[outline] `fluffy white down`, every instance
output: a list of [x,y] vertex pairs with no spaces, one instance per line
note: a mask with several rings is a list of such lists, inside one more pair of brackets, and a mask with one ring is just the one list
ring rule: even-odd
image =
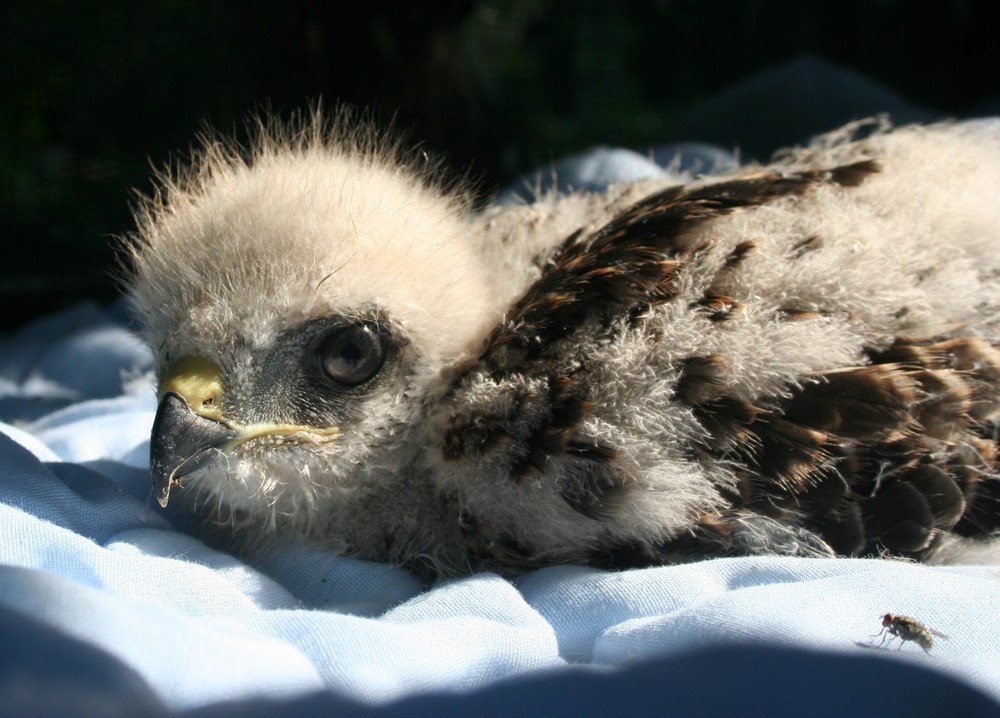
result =
[[346,126],[326,136],[321,119],[304,136],[262,135],[247,161],[234,149],[210,143],[189,172],[174,180],[165,180],[161,194],[140,209],[140,233],[135,239],[133,297],[148,335],[156,340],[170,337],[178,354],[185,351],[182,342],[215,342],[222,328],[235,328],[256,345],[268,344],[281,329],[311,317],[340,312],[348,316],[367,303],[393,307],[395,320],[406,325],[423,350],[437,362],[467,349],[467,341],[497,319],[491,272],[468,240],[468,213],[463,197],[446,193],[429,177],[417,176],[391,145],[352,137],[348,143],[341,133],[365,129]]

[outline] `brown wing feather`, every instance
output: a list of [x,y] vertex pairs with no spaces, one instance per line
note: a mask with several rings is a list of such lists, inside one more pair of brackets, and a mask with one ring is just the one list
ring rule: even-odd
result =
[[872,364],[821,374],[771,410],[750,415],[736,436],[727,425],[702,420],[715,439],[712,449],[745,455],[747,470],[733,505],[785,520],[804,520],[842,554],[891,552],[921,557],[931,551],[942,534],[952,530],[967,536],[995,531],[1000,523],[1000,478],[997,473],[995,427],[979,417],[995,417],[1000,390],[993,378],[997,368],[998,349],[979,339],[967,338],[920,344],[900,339],[887,350],[871,353]]
[[701,390],[683,392],[707,432],[702,449],[714,455],[735,457],[745,466],[729,514],[702,517],[689,534],[655,547],[626,546],[620,553],[604,552],[598,561],[615,566],[677,558],[686,555],[739,553],[738,528],[750,515],[762,515],[816,532],[839,555],[880,555],[886,552],[920,558],[927,556],[946,532],[975,537],[1000,531],[1000,481],[996,424],[1000,387],[996,380],[1000,350],[978,338],[962,338],[921,342],[900,338],[889,349],[869,352],[872,364],[821,374],[782,401],[771,401],[766,411],[732,397],[710,395]]

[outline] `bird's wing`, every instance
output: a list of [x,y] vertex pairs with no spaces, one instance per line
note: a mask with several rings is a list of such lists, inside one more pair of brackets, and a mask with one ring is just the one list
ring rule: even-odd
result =
[[[973,533],[1000,527],[1000,484],[993,475],[997,447],[979,423],[1000,408],[1000,352],[978,339],[898,339],[890,348],[868,354],[866,362],[803,378],[778,395],[755,400],[725,392],[726,357],[709,354],[685,358],[676,365],[674,399],[688,405],[702,427],[698,438],[687,447],[688,459],[719,459],[734,467],[736,482],[720,488],[733,511],[692,516],[687,531],[595,550],[586,560],[653,562],[689,552],[697,554],[778,550],[787,527],[803,527],[841,554],[884,551],[921,555],[943,530]],[[552,481],[554,490],[583,521],[613,523],[636,488],[631,468],[620,463],[615,434],[582,436],[580,424],[595,411],[589,359],[595,344],[611,342],[640,326],[660,306],[676,300],[685,269],[711,242],[701,230],[721,216],[809,193],[822,183],[854,188],[880,169],[874,160],[865,160],[821,170],[790,172],[767,171],[706,185],[670,187],[643,199],[593,232],[576,231],[554,250],[537,281],[520,297],[486,338],[478,355],[455,371],[441,404],[438,450],[443,471],[482,475],[493,486]],[[547,562],[552,556],[581,560],[570,548],[527,545],[526,532],[494,526],[483,534],[483,516],[468,516],[471,551],[503,564]],[[722,322],[740,303],[725,295],[708,295],[689,308]],[[750,240],[733,248],[719,272],[731,271],[754,249]],[[808,552],[809,541],[794,533],[792,552]],[[810,251],[808,239],[796,251]],[[494,504],[507,501],[497,492]]]

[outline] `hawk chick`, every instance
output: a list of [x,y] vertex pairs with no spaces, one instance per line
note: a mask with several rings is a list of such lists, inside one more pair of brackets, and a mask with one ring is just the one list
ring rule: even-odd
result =
[[209,139],[191,167],[162,180],[161,190],[139,210],[129,292],[157,361],[160,402],[150,443],[154,489],[161,504],[182,499],[245,549],[261,548],[275,535],[292,535],[366,559],[403,563],[429,576],[487,569],[509,572],[563,561],[618,567],[733,554],[849,555],[895,553],[919,558],[1000,530],[996,430],[1000,408],[1000,250],[1000,132],[985,123],[881,130],[864,140],[853,140],[851,127],[781,156],[773,165],[684,185],[654,180],[614,187],[601,195],[548,197],[535,205],[475,211],[397,148],[355,122],[314,120],[263,130],[249,152]]

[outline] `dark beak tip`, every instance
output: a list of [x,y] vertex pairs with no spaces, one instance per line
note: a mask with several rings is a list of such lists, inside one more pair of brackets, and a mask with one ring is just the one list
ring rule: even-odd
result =
[[195,413],[182,396],[172,392],[166,392],[161,399],[153,422],[150,445],[150,467],[154,493],[161,507],[167,506],[171,489],[182,477],[190,474],[207,465],[219,455],[221,447],[236,436],[236,432],[219,422]]

